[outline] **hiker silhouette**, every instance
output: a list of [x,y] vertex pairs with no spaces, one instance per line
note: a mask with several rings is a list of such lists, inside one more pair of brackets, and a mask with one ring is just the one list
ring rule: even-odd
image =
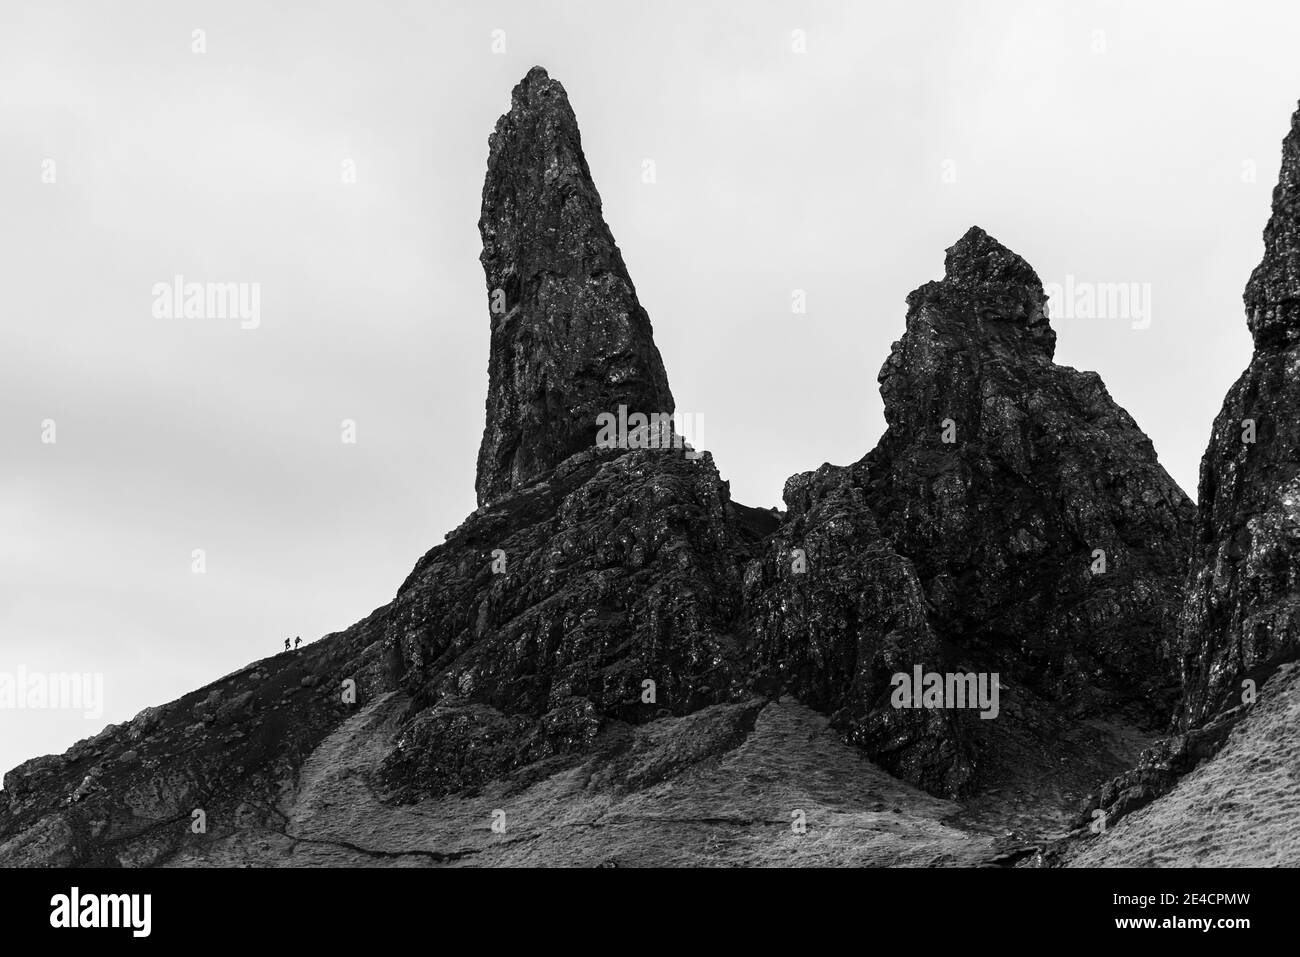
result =
[[298,647],[301,643],[301,640],[300,636],[295,638],[294,648],[296,651]]
[[290,650],[290,639],[286,638],[284,642],[284,650]]

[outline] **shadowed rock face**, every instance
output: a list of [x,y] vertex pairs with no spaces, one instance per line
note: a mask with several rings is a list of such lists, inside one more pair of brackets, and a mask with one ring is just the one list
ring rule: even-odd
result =
[[785,485],[786,520],[769,542],[765,556],[746,568],[745,603],[752,613],[754,683],[762,690],[791,693],[807,704],[832,716],[832,724],[891,773],[938,794],[959,795],[972,783],[976,759],[969,746],[968,713],[945,710],[898,709],[891,706],[892,675],[909,674],[918,663],[927,671],[944,671],[949,660],[930,624],[928,604],[912,563],[895,552],[880,530],[862,489],[854,486],[847,469],[826,465],[819,470],[791,477]]
[[1264,230],[1265,255],[1250,277],[1243,295],[1250,327],[1257,349],[1289,348],[1300,338],[1300,109],[1292,117],[1290,130],[1283,142],[1283,154],[1278,183],[1273,191],[1271,216]]
[[1272,214],[1264,233],[1265,255],[1248,280],[1244,300],[1255,349],[1248,368],[1231,388],[1214,423],[1210,442],[1201,464],[1195,541],[1181,626],[1185,696],[1183,722],[1194,727],[1221,708],[1241,703],[1239,680],[1248,672],[1300,647],[1300,114],[1297,110],[1284,143],[1280,178],[1272,198]]
[[601,202],[583,154],[577,124],[563,87],[537,66],[513,89],[511,110],[500,118],[492,135],[479,224],[492,323],[486,424],[478,458],[476,489],[480,506],[493,502],[504,493],[546,473],[566,457],[594,444],[598,416],[624,405],[636,413],[673,413],[674,403],[647,314],[639,302],[620,253],[601,215]]
[[[588,451],[566,460],[553,474],[478,512],[420,561],[391,606],[387,638],[400,683],[412,693],[415,708],[435,706],[422,722],[462,701],[477,702],[496,710],[495,725],[480,722],[479,738],[464,741],[464,752],[450,757],[445,733],[405,736],[386,772],[398,790],[414,768],[422,779],[436,779],[426,760],[457,767],[495,750],[493,771],[503,771],[536,758],[580,749],[591,741],[604,718],[642,722],[663,714],[681,714],[738,696],[745,670],[730,623],[739,616],[742,561],[756,550],[757,535],[743,525],[707,453],[693,461],[677,450]],[[501,720],[502,713],[529,719],[523,722]]]
[[1112,400],[1098,376],[1052,363],[1055,341],[1041,284],[1030,265],[976,227],[947,251],[945,279],[926,284],[908,296],[907,332],[893,348],[879,375],[888,429],[877,447],[853,471],[894,550],[911,560],[932,609],[932,625],[945,640],[1080,713],[1121,710],[1148,724],[1166,720],[1174,707],[1176,669],[1168,648],[1180,600],[1193,505],[1158,463],[1152,445],[1128,414]]
[[[981,784],[981,768],[1005,774],[1007,748],[1044,748],[1043,728],[1057,727],[1057,716],[1124,718],[1149,727],[1164,724],[1175,707],[1177,667],[1170,652],[1185,568],[1192,504],[1157,462],[1150,441],[1108,394],[1097,375],[1057,366],[1041,283],[1029,264],[975,226],[947,251],[944,280],[926,284],[909,296],[908,327],[879,374],[889,428],[876,449],[853,467],[827,467],[792,478],[786,485],[787,515],[762,561],[746,569],[746,606],[753,611],[756,681],[772,683],[831,715],[833,723],[889,770],[938,793],[961,794]],[[997,672],[1011,702],[1010,732],[975,718],[971,711],[908,711],[890,707],[890,677],[917,667],[930,671]]]

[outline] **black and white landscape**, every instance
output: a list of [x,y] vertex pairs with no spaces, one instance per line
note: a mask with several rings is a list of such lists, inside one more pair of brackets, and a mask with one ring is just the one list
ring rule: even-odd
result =
[[[315,220],[280,262],[239,257],[234,238],[260,221],[223,222],[222,162],[266,164],[268,185],[288,127],[281,84],[246,80],[247,63],[269,55],[252,8],[218,30],[171,13],[142,25],[149,43],[175,43],[139,69],[180,85],[155,101],[156,123],[104,145],[97,116],[130,109],[113,101],[121,61],[105,52],[78,70],[80,99],[19,93],[4,125],[31,133],[6,140],[6,177],[27,176],[6,247],[31,276],[60,275],[77,293],[25,294],[7,323],[4,444],[15,451],[0,510],[15,523],[0,612],[0,721],[11,760],[0,791],[0,866],[81,867],[1291,867],[1300,864],[1300,65],[1283,77],[1243,69],[1232,94],[1288,101],[1269,121],[1276,152],[1253,159],[1230,139],[1232,102],[1201,103],[1193,145],[1170,141],[1160,174],[1122,160],[1104,168],[1117,204],[1112,241],[1100,193],[1075,208],[1080,257],[1144,242],[1184,251],[1121,277],[1038,271],[1033,203],[1003,213],[993,185],[1030,177],[1042,150],[1039,115],[1100,82],[1107,107],[1126,130],[1159,100],[1135,67],[1142,55],[1213,60],[1226,72],[1276,41],[1262,21],[1196,52],[1197,23],[1170,26],[1188,47],[1171,53],[1128,6],[988,5],[982,20],[1038,39],[1058,60],[1013,45],[992,55],[989,92],[1024,83],[1022,102],[982,99],[990,115],[1016,114],[1024,173],[954,119],[951,154],[918,159],[915,223],[859,216],[853,195],[898,166],[888,118],[856,111],[854,90],[883,83],[918,101],[973,96],[949,78],[906,71],[930,40],[959,49],[974,40],[888,16],[896,75],[859,58],[883,42],[851,8],[726,5],[706,14],[549,12],[592,32],[534,38],[535,10],[376,12],[403,81],[419,74],[402,27],[483,60],[460,84],[406,88],[395,116],[369,121],[363,99],[328,119],[296,113],[321,169],[300,173]],[[676,90],[699,56],[735,80],[698,87],[722,123],[740,126],[761,91],[786,83],[785,128],[804,136],[788,98],[844,96],[837,131],[857,173],[832,184],[839,208],[761,208],[765,153],[666,143],[681,103],[646,119],[674,163],[618,152],[587,117],[627,115],[634,88]],[[437,130],[456,103],[492,104],[473,163],[487,159],[477,220],[482,282],[470,254],[450,254],[476,312],[452,314],[426,292],[434,266],[397,249],[473,230],[462,199],[481,184],[434,177],[384,142],[398,120]],[[599,40],[635,44],[638,17],[680,16],[690,29],[605,82],[569,81],[566,65]],[[188,197],[167,235],[146,235],[123,201],[145,193],[131,150],[152,150],[150,164],[204,170],[177,194]],[[150,146],[187,105],[219,117],[256,114],[274,133],[224,161],[222,128],[178,151]],[[135,313],[119,335],[162,342],[153,352],[87,373],[78,362],[85,309]],[[358,6],[312,13],[300,32],[270,15],[276,72],[341,45]],[[410,568],[392,576],[381,605],[342,630],[311,634],[306,621],[370,578],[375,554]],[[70,235],[90,231],[118,277],[81,289],[77,261],[20,226],[39,214]],[[735,220],[677,221],[676,182],[704,176],[716,189],[736,163]],[[729,460],[785,462],[791,448],[847,449],[837,466],[811,458],[790,468],[779,498],[747,498],[762,489]],[[773,161],[821,197],[830,126]],[[30,44],[42,56],[20,59],[28,83],[60,71],[56,23],[30,9]],[[854,373],[827,384],[798,348],[828,332]],[[626,238],[665,216],[678,249],[659,242],[652,286]],[[1245,307],[1160,310],[1218,287],[1232,257]],[[784,225],[760,259],[716,244],[768,215]],[[317,324],[309,305],[370,284],[373,310]],[[808,250],[807,220],[865,249],[853,266]],[[1093,146],[1040,158],[1085,185],[1103,176]],[[1205,451],[1171,466],[1139,406]],[[34,757],[47,716],[74,713],[90,727]],[[703,298],[686,317],[652,305],[675,276]],[[436,527],[410,503],[438,496],[463,504],[464,521]],[[652,196],[633,213],[598,192],[607,177]],[[884,423],[844,410],[876,378]],[[201,378],[193,391],[143,386],[168,380],[168,355]],[[775,291],[769,315],[725,315],[757,290]],[[731,399],[714,415],[694,379],[717,378]],[[1057,357],[1091,341],[1098,371],[1079,371]],[[1069,245],[1076,223],[1041,217],[1052,246]],[[1256,219],[1251,234],[1213,215],[1230,202]],[[1150,196],[1149,227],[1136,241],[1124,220]],[[304,429],[315,436],[304,458],[274,436]],[[374,49],[340,67],[363,75],[386,65]],[[449,389],[453,369],[473,357],[477,385]],[[1106,138],[1101,108],[1077,126],[1080,137]],[[422,141],[431,156],[463,145],[452,133]],[[847,330],[868,325],[881,347],[860,351]],[[858,300],[859,272],[894,298]],[[449,197],[434,208],[408,208],[403,193]],[[1192,222],[1155,215],[1178,195]],[[1025,55],[1035,65],[1024,77],[997,58]],[[350,349],[376,337],[392,361]],[[797,427],[762,404],[796,404]],[[66,510],[87,522],[82,540],[64,526]],[[91,9],[63,11],[66,22],[94,25]]]

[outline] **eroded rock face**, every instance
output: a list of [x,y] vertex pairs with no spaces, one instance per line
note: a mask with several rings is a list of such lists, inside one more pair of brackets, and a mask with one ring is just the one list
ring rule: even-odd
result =
[[[1226,395],[1202,461],[1196,519],[1178,636],[1183,692],[1177,733],[1146,748],[1137,764],[1087,797],[1075,822],[1080,830],[1053,853],[1078,854],[1092,815],[1102,810],[1110,824],[1159,800],[1177,788],[1204,789],[1224,772],[1213,767],[1194,784],[1180,784],[1190,771],[1217,758],[1232,734],[1238,736],[1238,751],[1275,751],[1249,719],[1259,696],[1287,684],[1276,680],[1300,655],[1300,628],[1296,590],[1300,565],[1300,391],[1300,316],[1296,309],[1300,296],[1300,114],[1297,110],[1284,143],[1281,171],[1264,237],[1265,255],[1248,280],[1244,295],[1248,326],[1256,344],[1250,364]],[[1169,827],[1170,813],[1157,808],[1152,817]],[[1263,711],[1285,710],[1290,704],[1269,701]],[[1231,858],[1232,838],[1218,852]]]
[[912,561],[932,611],[931,625],[945,640],[1081,714],[1120,711],[1148,723],[1164,722],[1173,709],[1177,680],[1170,639],[1180,601],[1193,505],[1157,461],[1151,442],[1107,392],[1098,375],[1054,364],[1054,341],[1041,282],[1028,264],[976,226],[947,252],[944,280],[924,285],[908,297],[907,331],[892,350],[879,375],[888,429],[878,446],[852,470],[893,549]]
[[746,669],[731,627],[740,614],[742,566],[758,545],[751,511],[734,505],[709,456],[686,455],[686,449],[596,449],[601,414],[672,412],[674,403],[647,318],[607,227],[565,90],[535,67],[513,91],[511,108],[492,134],[480,225],[489,297],[504,305],[492,313],[487,421],[477,467],[478,511],[419,563],[393,602],[386,640],[394,677],[414,697],[409,725],[384,769],[385,782],[401,797],[437,792],[455,782],[477,782],[537,759],[586,748],[604,719],[644,722],[660,714],[682,714],[742,694]]
[[639,303],[623,259],[601,214],[601,202],[582,151],[577,124],[563,87],[537,66],[513,89],[511,110],[500,118],[491,137],[479,227],[492,323],[486,424],[478,458],[476,488],[480,506],[546,473],[563,459],[592,445],[598,430],[597,417],[624,405],[633,412],[671,414],[675,407],[647,314]]
[[1194,546],[1181,625],[1185,698],[1182,717],[1186,726],[1196,726],[1222,708],[1242,703],[1240,680],[1251,670],[1300,648],[1300,114],[1297,110],[1284,143],[1280,179],[1273,193],[1272,214],[1264,233],[1265,255],[1248,280],[1244,300],[1255,347],[1249,367],[1229,390],[1215,423],[1201,467]]
[[[911,294],[906,330],[879,374],[889,428],[874,451],[857,464],[798,475],[786,484],[787,515],[760,560],[749,564],[745,583],[758,687],[775,686],[832,715],[834,724],[881,765],[935,792],[958,795],[1012,775],[1064,733],[1070,719],[1123,717],[1146,726],[1164,726],[1175,706],[1177,667],[1171,650],[1188,545],[1192,504],[1158,464],[1149,440],[1107,393],[1098,376],[1053,364],[1055,340],[1041,284],[1029,264],[976,227],[947,252],[945,278]],[[1007,695],[1001,720],[984,723],[970,710],[910,710],[891,707],[890,680],[919,666],[926,671],[997,674]]]
[[559,752],[589,740],[588,717],[644,721],[662,713],[682,714],[736,695],[745,669],[730,625],[740,613],[741,564],[756,546],[756,536],[737,519],[726,488],[707,454],[692,461],[679,450],[589,451],[566,460],[551,476],[513,493],[470,519],[421,560],[391,606],[387,639],[401,680],[420,705],[458,696],[549,725],[545,740]]
[[1265,255],[1249,278],[1244,294],[1249,327],[1257,349],[1285,349],[1300,340],[1300,109],[1292,117],[1290,132],[1283,140],[1282,159],[1278,182],[1273,192],[1271,216],[1264,230]]
[[970,714],[951,710],[899,709],[891,705],[893,674],[910,674],[918,663],[927,671],[946,671],[949,660],[929,622],[928,605],[912,562],[898,555],[880,532],[863,490],[853,484],[848,469],[827,465],[816,471],[792,477],[785,485],[786,520],[770,540],[763,558],[752,562],[746,572],[745,597],[752,614],[754,680],[760,689],[793,694],[805,703],[832,716],[832,724],[880,764],[902,778],[937,793],[955,795],[971,784],[975,761],[965,729]]

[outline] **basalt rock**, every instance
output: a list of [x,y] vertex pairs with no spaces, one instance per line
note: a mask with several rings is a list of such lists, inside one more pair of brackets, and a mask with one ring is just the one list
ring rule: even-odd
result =
[[[692,460],[679,450],[590,450],[571,457],[550,475],[481,510],[420,561],[391,606],[386,639],[398,681],[412,693],[415,711],[454,696],[553,727],[541,739],[558,754],[589,741],[585,721],[604,717],[639,723],[663,713],[681,714],[736,696],[744,669],[731,623],[739,616],[742,563],[757,548],[757,536],[743,527],[708,454]],[[424,734],[402,741],[389,769],[420,766]],[[388,782],[399,789],[396,771]]]
[[[1153,728],[1166,722],[1175,705],[1177,664],[1170,652],[1186,557],[1192,504],[1158,464],[1149,440],[1107,393],[1097,376],[1053,364],[1055,341],[1041,284],[1030,265],[977,227],[948,250],[944,280],[926,284],[909,296],[908,327],[879,374],[889,428],[874,451],[856,464],[795,476],[786,485],[787,514],[763,557],[746,568],[746,587],[758,687],[777,687],[832,715],[834,724],[881,765],[935,792],[958,795],[1009,777],[1072,734],[1070,720],[1116,717]],[[892,707],[891,680],[916,668],[943,673],[997,673],[1008,700],[1000,722],[982,723],[969,709],[911,710]]]
[[1227,393],[1202,461],[1193,552],[1181,625],[1185,698],[1182,715],[1184,726],[1193,727],[1222,709],[1242,703],[1242,681],[1250,671],[1300,649],[1300,114],[1297,110],[1284,142],[1280,177],[1272,198],[1272,213],[1264,233],[1265,254],[1249,279],[1244,296],[1248,325],[1255,343],[1250,365]]
[[1300,311],[1300,109],[1284,142],[1281,170],[1264,236],[1265,255],[1248,280],[1243,299],[1255,349],[1248,367],[1231,388],[1213,425],[1210,442],[1201,464],[1198,500],[1184,600],[1178,622],[1178,646],[1183,692],[1175,734],[1145,749],[1136,765],[1089,795],[1080,807],[1076,834],[1055,848],[1052,854],[1076,854],[1091,832],[1086,828],[1100,809],[1109,825],[1173,792],[1191,771],[1214,760],[1234,733],[1242,734],[1242,748],[1270,752],[1274,745],[1256,740],[1246,718],[1265,687],[1286,687],[1286,682],[1269,682],[1300,656],[1300,626],[1296,588],[1300,563],[1300,387]]
[[569,456],[593,445],[599,415],[624,407],[643,414],[671,414],[675,407],[647,314],[639,302],[621,254],[601,214],[601,202],[582,150],[578,127],[564,88],[537,66],[513,89],[511,110],[500,118],[492,135],[479,225],[492,324],[486,423],[479,453],[476,487],[480,506],[492,503],[507,492],[541,476]]
[[911,561],[898,555],[880,532],[862,489],[854,486],[846,469],[827,465],[815,472],[793,476],[785,485],[786,521],[769,541],[765,555],[746,569],[745,594],[754,640],[753,664],[755,685],[771,693],[790,692],[806,704],[831,715],[833,725],[890,771],[935,793],[960,795],[972,781],[975,759],[969,745],[967,713],[940,709],[901,709],[891,706],[892,677],[921,664],[927,670],[944,671],[949,659],[930,624],[928,603]]
[[1108,393],[1098,376],[1053,363],[1055,340],[1040,279],[1025,261],[975,226],[947,251],[944,280],[926,284],[908,296],[907,332],[894,346],[879,375],[888,428],[877,447],[851,470],[893,548],[912,562],[931,610],[931,626],[947,641],[1080,716],[1121,713],[1148,726],[1166,721],[1175,703],[1177,670],[1171,639],[1180,602],[1193,506],[1157,461],[1151,442]]
[[[772,516],[733,503],[710,458],[669,450],[594,449],[598,415],[618,409],[671,412],[672,400],[648,322],[606,227],[564,90],[537,68],[514,90],[512,108],[492,136],[481,226],[489,290],[504,290],[505,314],[493,317],[488,415],[478,472],[479,512],[422,560],[393,603],[387,639],[396,680],[413,695],[411,726],[383,768],[391,793],[408,799],[439,791],[439,781],[484,779],[465,765],[481,758],[500,774],[543,756],[569,754],[590,744],[596,719],[639,723],[745,697],[751,688],[796,695],[829,714],[846,737],[909,781],[952,794],[969,780],[971,759],[955,731],[958,720],[941,711],[900,711],[889,706],[890,675],[915,661],[941,662],[916,575],[880,535],[860,492],[823,490],[813,481],[778,534]],[[450,720],[422,714],[451,697],[493,709],[481,735],[461,734]],[[795,547],[809,549],[813,568],[806,577],[789,572],[782,556]],[[575,731],[556,711],[573,715],[576,701],[586,718]]]
[[[392,676],[413,697],[407,726],[381,774],[392,795],[407,800],[504,773],[533,760],[573,753],[589,745],[603,720],[639,723],[743,696],[747,669],[734,628],[740,616],[742,568],[756,553],[767,516],[734,504],[709,455],[671,446],[644,448],[635,434],[613,447],[597,447],[602,413],[672,413],[673,401],[649,322],[606,225],[565,90],[535,67],[513,91],[512,105],[491,134],[480,231],[492,313],[487,421],[477,466],[478,511],[419,562],[392,604],[386,639]],[[483,725],[470,733],[470,717]]]

